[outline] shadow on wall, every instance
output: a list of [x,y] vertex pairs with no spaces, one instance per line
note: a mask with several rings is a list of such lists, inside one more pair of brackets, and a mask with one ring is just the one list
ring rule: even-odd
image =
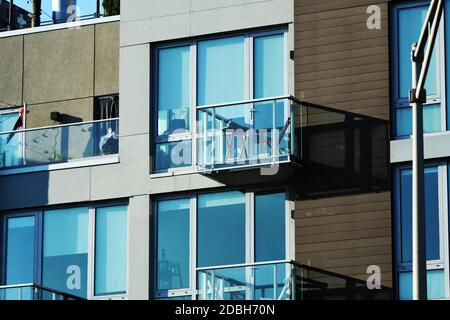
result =
[[[301,127],[296,129],[297,134],[301,134],[301,148],[302,152],[301,163],[303,168],[299,170],[293,179],[297,199],[309,199],[370,192],[380,192],[390,189],[389,148],[389,121],[305,102],[302,102],[301,115]],[[300,113],[295,115],[300,118]]]

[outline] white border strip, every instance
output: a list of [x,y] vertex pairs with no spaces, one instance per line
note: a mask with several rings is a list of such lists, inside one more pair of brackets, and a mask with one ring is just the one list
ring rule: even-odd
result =
[[31,34],[51,31],[64,29],[68,29],[86,26],[105,23],[120,21],[120,15],[115,16],[96,18],[81,20],[77,20],[72,22],[64,23],[53,24],[44,26],[15,30],[7,31],[0,32],[0,38],[6,38],[15,36]]

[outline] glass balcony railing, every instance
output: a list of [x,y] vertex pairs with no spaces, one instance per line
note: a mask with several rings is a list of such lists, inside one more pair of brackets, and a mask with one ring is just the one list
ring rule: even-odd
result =
[[41,0],[40,15],[36,15],[37,19],[33,22],[33,1],[25,0],[0,0],[0,32],[3,31],[32,28],[32,27],[49,25],[98,18],[106,16],[119,15],[118,9],[120,8],[110,5],[105,8],[103,4],[104,0],[88,0]]
[[197,268],[197,299],[202,300],[355,300],[392,299],[392,289],[384,287],[377,289],[370,289],[366,281],[289,261],[250,264],[226,267],[202,268]]
[[51,289],[43,287],[38,285],[30,284],[25,284],[21,285],[0,286],[0,301],[9,300],[28,300],[26,301],[35,300],[81,300],[81,298],[68,294]]
[[198,300],[295,300],[295,268],[293,264],[284,262],[279,263],[244,265],[232,267],[205,269],[197,269],[198,295]]
[[6,132],[0,132],[0,169],[7,169],[18,168],[28,166],[37,166],[68,162],[91,158],[118,154],[119,134],[119,119],[112,119],[71,124]]
[[300,104],[291,97],[276,97],[278,98],[261,99],[222,105],[204,106],[197,108],[198,130],[197,149],[199,170],[204,171],[266,165],[277,163],[288,162],[301,154],[298,146],[300,130],[295,130],[300,128],[301,114]]

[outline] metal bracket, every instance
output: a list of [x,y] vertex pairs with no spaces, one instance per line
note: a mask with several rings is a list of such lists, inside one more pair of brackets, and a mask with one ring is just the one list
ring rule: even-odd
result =
[[416,91],[417,90],[413,89],[409,91],[409,102],[412,103],[426,103],[426,90],[424,89],[421,90],[418,98],[416,98]]

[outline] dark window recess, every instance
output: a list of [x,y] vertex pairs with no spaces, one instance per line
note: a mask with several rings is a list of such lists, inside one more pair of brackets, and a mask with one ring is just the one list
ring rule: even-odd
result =
[[99,120],[110,119],[119,117],[119,95],[111,95],[109,96],[98,97],[95,99],[94,114],[94,120]]
[[[119,127],[118,120],[112,120],[110,121],[102,121],[95,123],[94,128],[97,132],[96,137],[98,137],[98,141],[96,141],[100,152],[100,155],[117,154],[118,152]],[[119,117],[119,95],[111,95],[109,96],[98,97],[95,99],[94,112],[94,120],[102,120],[115,119]]]

